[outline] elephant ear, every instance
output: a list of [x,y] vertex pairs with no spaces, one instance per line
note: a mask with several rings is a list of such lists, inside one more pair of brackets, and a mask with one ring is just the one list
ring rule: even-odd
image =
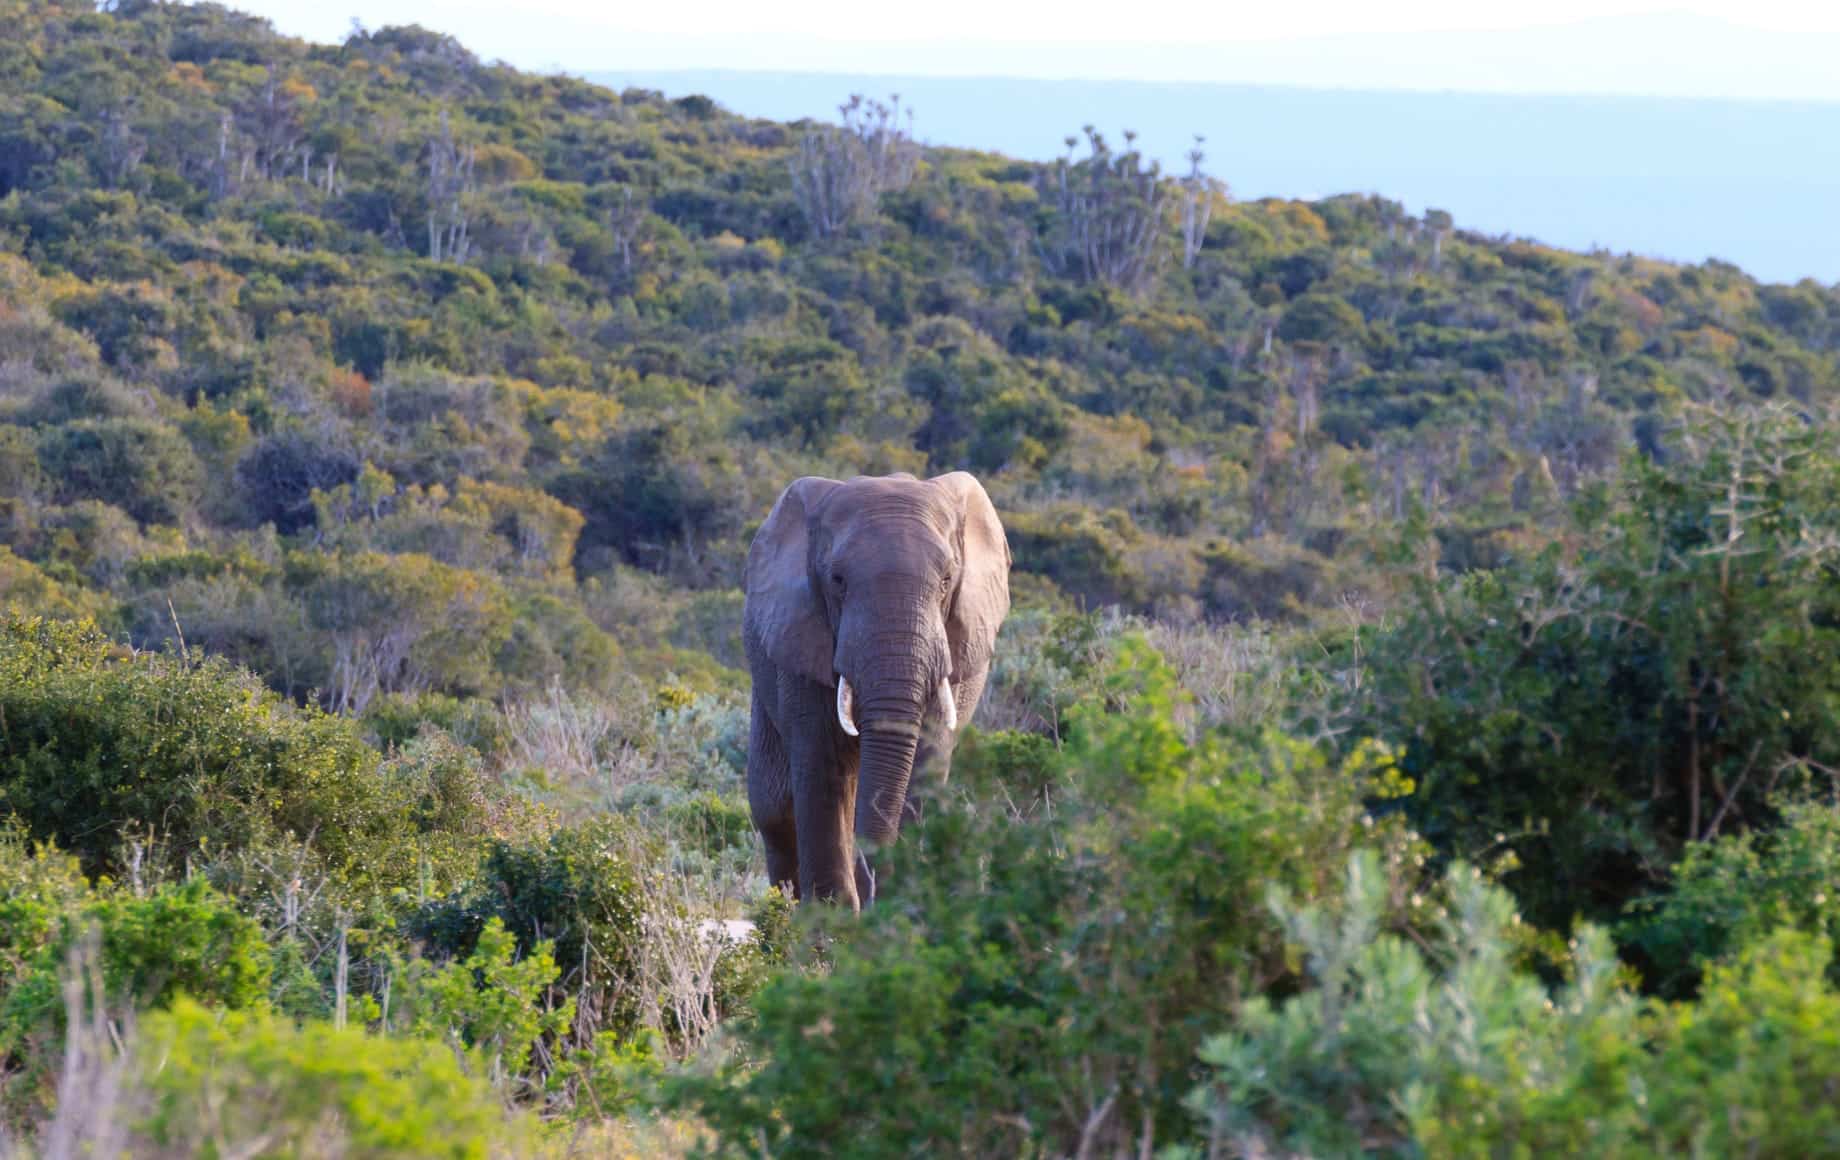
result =
[[827,687],[834,684],[833,662],[834,644],[826,615],[811,585],[809,570],[810,512],[840,484],[822,477],[801,477],[785,489],[753,540],[744,571],[745,619],[776,666]]
[[1005,534],[995,509],[982,485],[968,472],[953,472],[931,480],[951,494],[961,513],[962,574],[947,622],[954,676],[959,679],[983,670],[993,653],[996,637],[1010,606],[1008,582],[1011,557]]

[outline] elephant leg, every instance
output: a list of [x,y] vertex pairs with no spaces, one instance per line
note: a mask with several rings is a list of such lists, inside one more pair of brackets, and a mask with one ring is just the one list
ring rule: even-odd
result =
[[853,837],[853,798],[834,764],[798,769],[794,785],[796,830],[798,835],[800,896],[837,901],[856,909],[861,906],[855,883],[855,853]]
[[792,677],[781,681],[781,714],[790,764],[798,853],[800,897],[833,900],[857,910],[861,904],[856,885],[853,828],[856,769],[839,747],[841,735],[832,722],[835,694],[833,689]]
[[750,810],[753,822],[762,839],[768,879],[773,885],[787,891],[795,900],[799,895],[799,859],[790,768],[785,747],[757,695],[753,701],[747,771]]
[[764,824],[756,822],[762,836],[767,874],[770,882],[796,900],[800,897],[800,877],[796,825],[791,817]]

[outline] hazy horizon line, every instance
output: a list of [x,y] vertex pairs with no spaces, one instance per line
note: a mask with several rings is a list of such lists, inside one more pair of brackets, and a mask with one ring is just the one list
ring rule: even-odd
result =
[[[825,77],[936,82],[999,82],[1024,84],[1228,89],[1246,91],[1274,90],[1331,93],[1340,95],[1451,96],[1520,100],[1658,102],[1677,104],[1725,104],[1840,107],[1840,97],[1799,96],[1708,95],[1602,90],[1487,89],[1376,84],[1338,85],[1304,82],[1179,79],[1170,80],[1134,77],[1044,76],[1021,73],[942,73],[869,71],[824,67],[796,68],[760,68],[718,65],[710,66],[620,67],[583,70],[559,69],[557,73],[590,83],[605,84],[607,79],[627,74],[655,77],[713,75],[763,77]],[[509,67],[522,68],[503,61]]]

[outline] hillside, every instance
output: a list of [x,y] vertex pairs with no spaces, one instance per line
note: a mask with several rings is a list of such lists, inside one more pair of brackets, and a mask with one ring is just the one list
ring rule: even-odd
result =
[[[1488,237],[1376,198],[1235,202],[1207,172],[1164,177],[1110,133],[1087,132],[1053,165],[913,143],[901,109],[852,102],[839,125],[744,120],[710,102],[517,73],[425,29],[383,28],[312,46],[217,6],[0,0],[0,798],[0,1130],[51,1155],[79,1134],[101,1153],[223,1155],[283,1139],[303,1155],[666,1154],[700,1139],[724,1155],[1027,1155],[1359,1153],[1817,1154],[1834,1150],[1840,854],[1840,597],[1840,290],[1759,284],[1734,267],[1610,259]],[[796,475],[960,469],[984,480],[1014,550],[1013,604],[975,731],[861,920],[788,903],[766,884],[740,773],[748,738],[737,574],[752,531]],[[711,943],[700,924],[748,913],[758,929],[738,946]]]
[[[364,551],[431,556],[426,584],[475,583],[538,639],[514,648],[502,616],[477,635],[494,653],[401,677],[462,694],[545,680],[571,664],[555,638],[579,636],[581,582],[636,568],[693,590],[732,591],[747,529],[795,474],[966,468],[981,474],[1012,524],[1020,565],[1081,602],[1223,618],[1301,616],[1361,587],[1369,531],[1417,500],[1475,551],[1538,524],[1554,484],[1563,496],[1666,426],[1677,401],[1737,397],[1823,401],[1833,393],[1840,298],[1812,287],[1760,287],[1732,268],[1613,262],[1473,236],[1376,200],[1232,203],[1213,197],[1196,252],[1184,255],[1171,189],[1155,251],[1090,273],[1066,246],[1076,222],[1055,207],[1055,168],[942,150],[837,182],[872,183],[826,227],[804,212],[792,170],[810,128],[742,121],[694,97],[676,102],[492,68],[435,33],[385,29],[332,48],[289,42],[219,8],[124,4],[111,13],[34,3],[9,11],[0,235],[8,239],[6,371],[16,510],[6,532],[23,583],[99,605],[138,640],[157,644],[179,623],[297,694],[336,685],[332,658],[301,655],[235,610],[310,619],[311,560]],[[1121,224],[1142,207],[1131,153],[1091,161],[1083,144],[1073,167]],[[850,166],[854,138],[819,135],[816,147]],[[199,595],[205,573],[237,594]],[[355,489],[316,507],[311,490]],[[633,630],[603,608],[602,632]]]

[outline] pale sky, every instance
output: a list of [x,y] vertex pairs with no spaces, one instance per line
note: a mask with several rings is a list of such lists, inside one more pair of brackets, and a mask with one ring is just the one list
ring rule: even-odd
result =
[[1840,4],[1799,0],[1318,0],[1305,4],[1195,0],[928,1],[918,4],[832,0],[692,0],[615,4],[585,0],[521,0],[512,4],[462,0],[229,0],[232,7],[269,17],[281,31],[328,43],[342,39],[355,16],[368,27],[415,23],[454,35],[479,55],[538,71],[602,72],[626,69],[728,69],[1241,82],[1347,87],[1432,88],[1840,99]]

